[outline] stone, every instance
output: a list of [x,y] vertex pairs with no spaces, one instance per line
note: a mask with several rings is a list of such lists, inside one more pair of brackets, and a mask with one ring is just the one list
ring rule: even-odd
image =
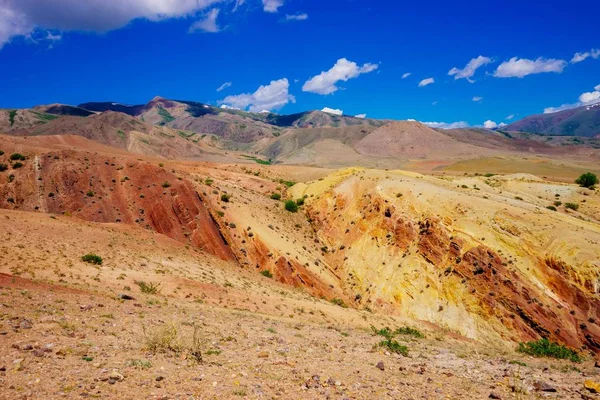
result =
[[546,392],[555,392],[557,391],[556,388],[546,382],[542,381],[535,381],[533,385],[536,390]]
[[31,321],[26,319],[24,319],[20,322],[19,327],[22,329],[31,329],[33,325]]
[[386,370],[385,369],[384,363],[381,361],[376,364],[376,368],[380,369],[382,371]]
[[165,379],[163,376],[157,376],[155,380],[158,382],[159,382]]
[[584,388],[588,390],[589,392],[594,393],[600,393],[600,383],[596,382],[592,380],[588,379],[589,380],[585,380],[584,384]]
[[499,399],[497,400],[501,399],[500,395],[496,394],[498,393],[492,392],[491,392],[489,396],[488,397],[488,398],[493,399]]

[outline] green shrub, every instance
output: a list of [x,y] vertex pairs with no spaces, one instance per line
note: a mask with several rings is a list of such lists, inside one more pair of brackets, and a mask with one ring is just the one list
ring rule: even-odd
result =
[[211,186],[214,181],[212,179],[208,178],[205,180],[205,184],[209,186]]
[[280,179],[279,182],[279,183],[284,185],[289,188],[290,187],[294,186],[296,183],[297,182],[282,180],[284,179]]
[[555,207],[559,207],[561,204],[562,206],[562,202],[560,201],[556,201],[553,203]]
[[281,200],[281,194],[279,193],[274,193],[272,194],[271,194],[270,198],[274,200]]
[[300,198],[296,200],[296,204],[299,206],[303,206],[305,202],[305,199],[304,198]]
[[536,357],[547,357],[559,359],[567,359],[573,362],[581,362],[582,358],[576,351],[558,343],[552,342],[545,338],[536,341],[532,341],[525,343],[520,343],[518,347],[517,351]]
[[13,169],[18,169],[22,167],[23,167],[23,163],[19,162],[16,162],[12,165]]
[[298,211],[298,206],[295,201],[291,200],[289,200],[285,202],[285,209],[290,212],[295,213]]
[[567,202],[569,203],[565,203],[565,208],[570,209],[576,211],[578,210],[579,206],[577,203],[573,203]]
[[225,202],[229,202],[231,197],[231,195],[225,193],[221,195],[221,201]]
[[12,127],[14,124],[15,117],[17,113],[17,110],[10,110],[9,113],[9,118],[10,126]]
[[92,190],[88,190],[86,193],[87,196],[90,197],[94,197],[94,192]]
[[343,308],[347,308],[347,306],[343,300],[338,298],[333,298],[331,301],[332,304],[337,305]]
[[262,273],[261,274],[266,277],[269,278],[273,278],[273,277],[272,273],[268,270],[264,270],[260,272]]
[[393,340],[387,339],[380,342],[379,345],[380,347],[384,347],[388,349],[389,351],[393,353],[400,354],[406,357],[408,356],[408,347],[400,344],[400,343],[395,340]]
[[15,161],[22,161],[26,160],[26,157],[19,153],[14,153],[10,155],[10,160]]
[[598,179],[596,175],[592,173],[588,172],[583,174],[574,182],[576,183],[583,187],[589,188],[593,188],[597,183],[598,185]]
[[162,185],[163,188],[169,188],[171,185],[169,182],[165,181]]
[[0,156],[4,155],[6,153],[4,151],[0,150]]
[[103,259],[99,256],[95,254],[91,253],[90,253],[81,257],[81,261],[91,264],[98,265],[102,265],[103,261]]
[[395,334],[412,336],[418,338],[424,338],[425,336],[423,333],[416,329],[408,327],[399,327],[401,328],[397,328],[394,332]]
[[140,289],[142,293],[151,294],[156,294],[160,292],[161,288],[159,283],[152,282],[148,283],[147,283],[143,281],[135,281],[135,285],[136,283]]
[[1,164],[0,162],[0,172],[3,172],[7,170],[8,169],[8,165],[4,164]]
[[553,211],[557,211],[557,208],[555,206],[549,205],[551,206],[547,206],[546,208]]

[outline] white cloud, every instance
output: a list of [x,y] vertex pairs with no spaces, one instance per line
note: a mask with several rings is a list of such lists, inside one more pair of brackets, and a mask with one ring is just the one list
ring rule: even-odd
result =
[[291,14],[286,14],[286,20],[292,20],[299,21],[306,20],[308,19],[308,15],[306,13],[303,13],[299,14],[295,14],[289,15]]
[[252,112],[258,112],[266,110],[275,110],[281,108],[290,102],[295,103],[295,97],[289,93],[289,81],[284,77],[283,79],[271,81],[269,85],[260,86],[254,93],[250,94],[245,93],[240,95],[228,96],[219,103],[232,107],[243,109],[247,109]]
[[221,31],[217,24],[216,20],[218,16],[220,11],[217,7],[208,12],[204,18],[197,21],[190,26],[189,31],[190,33],[199,30],[210,33],[215,33]]
[[358,114],[356,115],[355,116],[355,117],[361,119],[365,119],[367,115],[368,114]]
[[168,1],[152,0],[59,0],[50,1],[30,0],[0,0],[0,48],[15,36],[28,36],[37,29],[61,31],[72,31],[105,32],[123,27],[135,19],[146,19],[152,21],[156,21],[192,15],[224,0],[172,0]]
[[499,124],[498,127],[501,128],[507,126],[507,124],[503,122]]
[[571,60],[571,63],[578,63],[583,61],[590,57],[594,59],[596,59],[600,58],[600,49],[593,49],[591,50],[586,52],[580,53],[575,53],[575,54]]
[[283,7],[284,1],[282,0],[262,0],[263,8],[265,12],[274,13],[278,12],[278,10],[282,5]]
[[217,92],[220,92],[232,86],[232,82],[226,82],[221,85],[221,86],[216,89]]
[[541,57],[535,60],[521,59],[514,57],[507,61],[503,62],[497,69],[494,74],[495,77],[500,78],[506,78],[515,77],[522,78],[528,75],[543,73],[562,73],[567,63],[563,60],[555,59],[545,59]]
[[411,74],[410,72],[406,72],[408,73],[404,73],[402,76],[402,79],[404,79],[408,78]]
[[483,97],[479,96],[474,96],[472,99],[473,102],[479,102],[483,100]]
[[492,62],[491,58],[485,57],[480,55],[476,58],[471,59],[463,69],[459,69],[455,67],[451,69],[447,74],[451,76],[453,75],[455,80],[462,79],[466,79],[473,84],[474,81],[470,79],[475,73],[477,69],[483,66]]
[[516,115],[512,114],[508,116],[504,119],[508,120],[512,120],[515,116]]
[[327,113],[335,115],[342,116],[343,115],[343,111],[340,109],[333,109],[328,107],[324,107],[321,111]]
[[354,62],[350,61],[345,58],[340,58],[332,68],[327,71],[324,71],[305,82],[302,88],[303,91],[325,95],[333,93],[339,89],[336,85],[338,81],[347,81],[350,79],[357,78],[359,75],[371,72],[377,69],[379,65],[375,64],[367,63],[360,67]]
[[468,123],[464,121],[459,121],[457,122],[450,123],[442,122],[420,122],[423,123],[423,124],[433,128],[446,129],[452,129],[465,128],[470,127]]
[[544,109],[543,113],[546,114],[555,113],[561,111],[593,104],[600,103],[600,85],[596,85],[593,92],[586,92],[581,94],[578,99],[579,101],[575,103],[567,104],[563,104],[557,107],[548,107]]
[[245,0],[236,0],[233,10],[233,12],[236,12],[239,8],[240,7],[245,3]]
[[435,82],[434,78],[426,78],[419,82],[418,86],[420,87],[424,87],[428,85],[433,84]]
[[484,122],[483,127],[487,129],[494,129],[498,127],[498,124],[496,122],[489,120],[488,120]]

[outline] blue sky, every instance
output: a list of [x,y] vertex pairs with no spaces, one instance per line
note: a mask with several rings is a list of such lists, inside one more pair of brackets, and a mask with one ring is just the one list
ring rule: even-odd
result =
[[[420,2],[411,5],[396,1],[337,0],[323,1],[292,0],[92,0],[0,0],[0,74],[2,81],[0,108],[10,108],[52,103],[76,104],[88,101],[117,101],[125,103],[144,103],[157,95],[254,110],[269,109],[283,114],[327,107],[350,115],[365,114],[370,117],[481,125],[487,120],[499,124],[544,111],[550,107],[566,107],[600,101],[600,50],[597,20],[600,6],[592,1],[568,3],[548,1],[541,5],[527,1],[483,2]],[[431,77],[434,83],[418,86],[422,81]],[[465,68],[471,60],[476,69]],[[220,92],[216,88],[231,82]]]

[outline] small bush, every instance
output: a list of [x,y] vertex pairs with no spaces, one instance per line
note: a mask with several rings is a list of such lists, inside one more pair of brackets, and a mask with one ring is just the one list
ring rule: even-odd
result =
[[94,197],[94,192],[92,190],[88,190],[86,193],[87,196],[90,197]]
[[82,261],[91,264],[98,265],[102,265],[103,261],[103,259],[99,256],[95,254],[91,253],[83,256],[81,258]]
[[556,201],[553,203],[555,207],[560,207],[558,206],[562,205],[562,202],[558,201]]
[[575,351],[563,345],[553,342],[552,342],[545,338],[536,341],[532,341],[525,343],[520,343],[518,347],[517,351],[536,357],[547,357],[559,359],[567,359],[573,362],[581,362],[582,360],[581,356]]
[[19,162],[16,162],[12,165],[13,169],[18,169],[22,167],[23,167],[23,163]]
[[399,327],[401,328],[397,328],[394,332],[395,334],[412,336],[418,338],[424,338],[425,336],[423,333],[416,329],[408,327]]
[[225,193],[221,195],[221,201],[225,202],[229,202],[231,197],[231,195],[227,194],[225,194]]
[[581,175],[575,182],[576,183],[583,187],[589,188],[593,188],[597,183],[598,185],[598,179],[596,175],[592,173],[588,172]]
[[0,163],[0,172],[4,172],[4,171],[8,170],[8,165]]
[[296,204],[299,206],[303,206],[305,202],[305,199],[304,198],[300,198],[296,200]]
[[577,203],[573,203],[567,202],[569,203],[565,203],[565,208],[570,209],[576,211],[578,210],[579,206]]
[[148,283],[147,283],[143,281],[135,281],[135,285],[136,283],[140,289],[142,293],[149,294],[157,294],[160,292],[161,288],[159,283],[152,282]]
[[154,353],[167,353],[172,352],[179,355],[184,354],[189,355],[188,360],[192,360],[200,363],[203,361],[202,356],[200,338],[200,331],[198,326],[193,323],[193,333],[191,336],[186,334],[174,324],[168,324],[160,327],[147,333],[145,326],[143,325],[146,349]]
[[547,206],[546,208],[553,211],[557,211],[557,208],[556,207],[551,205],[552,206]]
[[262,275],[268,278],[271,278],[272,280],[273,276],[272,273],[268,270],[264,270],[260,272]]
[[287,200],[285,204],[285,209],[290,212],[295,213],[298,211],[298,206],[295,201],[291,200]]
[[289,188],[295,185],[296,183],[297,182],[282,180],[284,179],[280,179],[279,182],[279,183],[284,185]]
[[205,184],[209,186],[211,186],[214,181],[212,179],[208,178],[205,180]]
[[387,339],[380,342],[379,345],[380,347],[384,347],[388,349],[389,351],[393,353],[400,354],[406,357],[408,356],[408,347],[400,344],[400,343],[395,340],[393,340]]
[[0,150],[0,156],[4,155],[6,153],[4,151]]
[[14,153],[10,155],[10,160],[13,161],[25,161],[26,159],[26,157],[19,153]]
[[279,193],[274,193],[272,194],[271,194],[270,198],[274,200],[281,200],[281,194]]
[[332,304],[337,305],[343,308],[347,308],[347,306],[343,300],[338,298],[333,298],[331,301]]
[[171,185],[169,182],[165,181],[162,185],[163,188],[169,188]]

